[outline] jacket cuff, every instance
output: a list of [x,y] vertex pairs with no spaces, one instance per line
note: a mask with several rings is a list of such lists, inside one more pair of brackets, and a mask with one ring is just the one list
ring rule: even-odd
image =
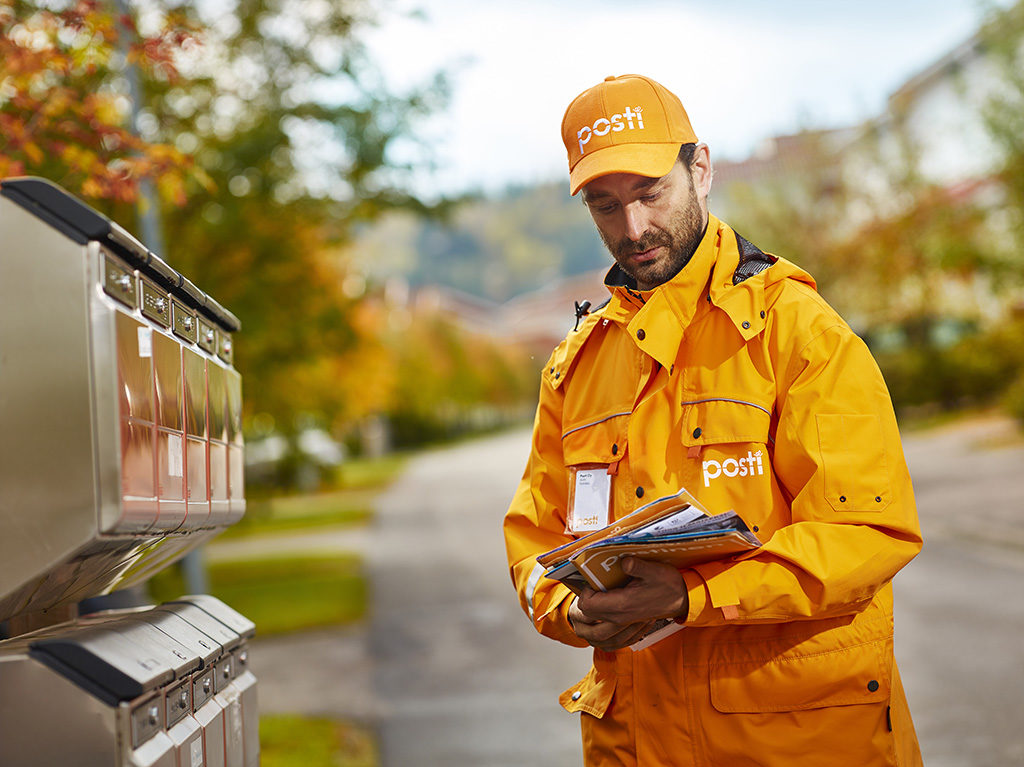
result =
[[568,611],[575,597],[571,591],[565,589],[566,594],[556,605],[537,620],[537,627],[542,633],[557,641],[576,647],[588,647],[587,642],[576,635],[568,618]]

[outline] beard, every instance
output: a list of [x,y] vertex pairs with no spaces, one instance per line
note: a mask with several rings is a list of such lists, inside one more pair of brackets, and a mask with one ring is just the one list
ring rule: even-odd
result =
[[[685,205],[673,213],[666,228],[652,227],[637,241],[625,238],[613,243],[599,230],[602,240],[622,270],[636,281],[640,289],[650,289],[671,280],[686,266],[702,240],[706,227],[691,176],[689,193]],[[660,246],[666,247],[666,254],[650,262],[638,263],[632,260],[632,256]]]

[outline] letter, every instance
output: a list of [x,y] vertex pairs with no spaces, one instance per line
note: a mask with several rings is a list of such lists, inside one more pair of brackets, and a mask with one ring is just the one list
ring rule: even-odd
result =
[[[710,480],[717,478],[721,474],[722,468],[721,464],[717,461],[713,459],[709,459],[704,461],[702,465],[704,484],[705,488],[710,486]],[[709,467],[714,469],[714,474],[709,473]]]
[[748,475],[748,468],[747,463],[745,458],[738,459],[739,469],[739,476],[744,477]]
[[[595,135],[602,136],[607,135],[611,128],[611,122],[606,118],[603,117],[596,120],[593,126],[593,134]],[[602,131],[597,128],[600,123],[604,123],[606,127]]]
[[[735,477],[739,470],[738,462],[734,459],[730,458],[725,460],[722,464],[722,472],[728,477]],[[730,463],[734,468],[730,471],[729,467]]]
[[[579,141],[579,145],[581,154],[584,153],[584,145],[590,141],[591,135],[591,130],[590,126],[585,126],[580,129],[577,135]],[[587,133],[586,140],[582,138],[584,131],[588,132]]]
[[611,119],[612,127],[612,131],[617,132],[624,130],[624,126],[622,122],[623,114],[614,114]]
[[644,124],[642,118],[642,107],[638,106],[634,108],[634,112],[637,118],[638,125],[638,129],[644,129]]
[[763,475],[763,470],[761,456],[763,451],[759,451],[756,455],[757,464],[758,470],[758,475]]
[[620,555],[614,555],[607,557],[600,562],[601,567],[603,568],[605,572],[608,572],[611,568],[619,559]]
[[627,121],[629,129],[632,130],[634,129],[633,120],[634,114],[628,106],[627,106],[623,113],[623,114]]

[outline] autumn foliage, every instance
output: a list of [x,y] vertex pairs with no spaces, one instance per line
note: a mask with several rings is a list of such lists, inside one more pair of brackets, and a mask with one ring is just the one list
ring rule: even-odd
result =
[[95,0],[80,0],[58,10],[12,0],[0,1],[0,177],[40,174],[90,198],[130,203],[137,199],[141,179],[153,179],[165,198],[182,204],[186,179],[195,167],[190,158],[170,145],[143,141],[131,130],[127,67],[136,67],[150,77],[172,82],[177,78],[176,57],[198,42],[194,29],[180,15],[166,14],[163,25],[150,35],[140,35],[130,16],[118,16]]

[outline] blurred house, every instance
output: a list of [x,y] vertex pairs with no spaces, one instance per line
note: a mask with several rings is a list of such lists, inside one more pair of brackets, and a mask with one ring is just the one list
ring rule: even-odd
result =
[[[815,130],[767,139],[751,156],[739,162],[717,161],[710,207],[728,221],[741,220],[744,207],[754,200],[764,206],[766,194],[786,200],[779,210],[808,211],[810,220],[826,221],[834,237],[853,241],[866,228],[897,217],[928,200],[928,204],[977,208],[984,213],[986,246],[1011,258],[1020,241],[999,177],[1005,157],[989,126],[992,104],[1000,98],[1020,99],[1021,95],[1009,82],[1021,74],[1009,70],[1007,61],[989,44],[986,30],[982,29],[902,83],[887,99],[885,111],[862,124],[834,130]],[[936,285],[930,284],[930,307],[937,313],[977,312],[982,320],[993,320],[1021,300],[991,282],[984,270],[972,275],[952,269]],[[910,285],[910,291],[919,293],[924,287]]]
[[544,359],[575,325],[575,305],[589,301],[591,310],[606,301],[609,295],[603,283],[607,268],[597,270],[558,279],[538,290],[522,294],[504,303],[493,302],[441,285],[423,286],[412,291],[409,300],[409,310],[418,315],[442,314],[466,332],[485,336],[498,341],[515,344]]

